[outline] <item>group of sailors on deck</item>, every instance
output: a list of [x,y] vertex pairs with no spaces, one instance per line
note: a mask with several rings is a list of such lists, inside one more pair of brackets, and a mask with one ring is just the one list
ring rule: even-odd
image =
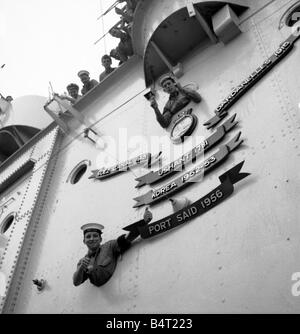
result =
[[86,70],[82,70],[77,73],[83,85],[81,89],[81,94],[79,94],[79,87],[76,83],[72,83],[67,86],[68,96],[61,96],[61,98],[69,100],[72,103],[74,103],[89,91],[96,86],[114,71],[117,67],[112,67],[112,58],[116,59],[119,62],[118,67],[124,63],[134,54],[133,49],[131,35],[131,26],[132,24],[134,11],[139,0],[119,0],[118,3],[126,2],[125,7],[121,8],[115,7],[115,12],[121,17],[120,22],[109,30],[110,35],[120,40],[116,48],[112,49],[109,54],[102,55],[101,61],[104,71],[99,76],[99,81],[90,78],[90,73]]

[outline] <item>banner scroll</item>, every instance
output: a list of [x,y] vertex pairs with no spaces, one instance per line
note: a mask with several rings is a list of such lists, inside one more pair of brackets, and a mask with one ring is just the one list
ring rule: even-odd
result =
[[294,44],[297,40],[300,35],[299,33],[290,35],[284,42],[280,44],[279,48],[274,52],[272,56],[268,58],[265,62],[247,77],[241,84],[234,88],[227,98],[224,99],[214,111],[216,115],[203,124],[205,126],[209,129],[212,128],[228,115],[227,110],[236,102],[253,86],[279,62],[293,49]]
[[143,239],[151,238],[174,228],[187,222],[194,218],[203,214],[224,201],[226,199],[234,192],[234,184],[247,177],[250,173],[240,173],[241,168],[243,167],[244,161],[243,161],[238,164],[223,174],[219,176],[221,184],[204,196],[189,206],[175,213],[155,222],[148,224],[141,220],[133,224],[127,226],[123,229],[130,232],[132,236],[137,237],[140,235]]
[[138,207],[149,204],[150,205],[161,200],[170,195],[181,190],[193,182],[200,181],[201,177],[207,174],[228,157],[230,153],[240,146],[243,141],[240,139],[241,133],[240,131],[233,139],[226,144],[222,145],[217,152],[203,162],[181,176],[171,181],[165,185],[159,188],[151,190],[143,195],[133,198],[138,202],[132,207]]
[[190,151],[174,161],[154,172],[152,171],[140,177],[136,178],[139,183],[135,186],[138,188],[144,185],[148,184],[152,184],[162,180],[170,176],[179,171],[182,171],[186,166],[192,162],[199,156],[205,153],[221,141],[238,123],[238,121],[235,121],[236,115],[235,113],[233,116],[217,128],[215,132],[194,148]]
[[118,174],[122,172],[128,171],[131,167],[133,167],[137,165],[141,165],[145,164],[149,168],[156,162],[160,159],[162,152],[159,152],[158,154],[154,156],[150,153],[146,153],[138,156],[136,157],[115,165],[109,168],[104,168],[97,170],[92,170],[92,175],[88,178],[91,179],[93,178],[98,179],[104,179]]

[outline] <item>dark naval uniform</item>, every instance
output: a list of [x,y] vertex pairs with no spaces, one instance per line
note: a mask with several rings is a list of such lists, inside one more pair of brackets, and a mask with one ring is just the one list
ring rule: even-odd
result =
[[105,79],[109,74],[113,72],[116,68],[112,67],[107,71],[108,70],[106,70],[101,73],[99,77],[99,81],[101,81]]
[[[87,271],[84,272],[82,282],[81,280],[80,285],[88,279],[89,279],[91,283],[98,287],[103,285],[110,279],[114,272],[116,267],[119,255],[126,251],[130,247],[131,243],[125,239],[125,235],[121,235],[117,240],[112,240],[105,243],[99,247],[97,251],[93,254],[89,253],[85,256],[91,259],[91,261]],[[77,271],[81,265],[83,258],[78,262]]]
[[98,85],[98,81],[94,80],[96,79],[91,79],[88,83],[84,84],[81,90],[82,95],[86,94],[89,91],[93,88]]
[[196,102],[200,102],[201,99],[199,98],[197,93],[191,89],[185,88],[181,88],[183,89],[179,90],[172,94],[170,94],[169,99],[164,108],[163,113],[164,114],[168,112],[169,112],[173,115],[180,110],[186,106],[192,100]]
[[181,89],[171,94],[170,93],[169,99],[166,104],[163,110],[163,114],[157,114],[157,119],[160,124],[163,128],[167,128],[170,124],[172,120],[172,118],[175,114],[186,106],[192,101],[198,103],[202,100],[201,99],[200,95],[195,91],[191,89],[185,88],[181,88]]

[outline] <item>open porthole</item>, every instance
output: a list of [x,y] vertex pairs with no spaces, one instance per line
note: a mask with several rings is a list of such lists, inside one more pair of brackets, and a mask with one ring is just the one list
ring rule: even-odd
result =
[[90,161],[88,160],[84,160],[75,166],[71,172],[67,180],[67,182],[70,182],[71,184],[75,184],[79,182],[79,181],[83,176],[86,172],[89,165],[90,165]]
[[289,10],[285,19],[285,24],[290,27],[291,27],[300,20],[300,2],[299,2],[296,4]]
[[[300,1],[297,1],[286,10],[281,17],[279,23],[279,29],[283,28],[284,26],[291,27],[295,26],[297,28],[297,32],[298,30],[300,19]],[[298,24],[297,25],[297,26],[294,25]]]
[[7,234],[13,223],[15,219],[15,213],[12,213],[10,214],[5,218],[1,224],[0,229],[0,233],[3,234]]

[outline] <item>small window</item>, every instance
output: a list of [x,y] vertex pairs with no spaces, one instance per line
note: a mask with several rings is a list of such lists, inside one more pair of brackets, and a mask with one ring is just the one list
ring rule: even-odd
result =
[[79,181],[86,172],[88,167],[89,164],[90,166],[90,161],[85,160],[85,161],[80,162],[72,171],[69,176],[67,180],[67,182],[70,182],[71,184],[75,184],[79,182]]
[[87,165],[83,165],[81,166],[77,169],[75,173],[71,179],[71,183],[74,184],[76,184],[81,178],[85,173],[87,169]]
[[8,231],[15,219],[15,214],[11,214],[6,217],[1,225],[1,231],[0,231],[3,235],[4,234]]
[[297,22],[300,20],[300,2],[299,4],[291,9],[288,14],[285,20],[286,25],[290,27],[291,27]]

